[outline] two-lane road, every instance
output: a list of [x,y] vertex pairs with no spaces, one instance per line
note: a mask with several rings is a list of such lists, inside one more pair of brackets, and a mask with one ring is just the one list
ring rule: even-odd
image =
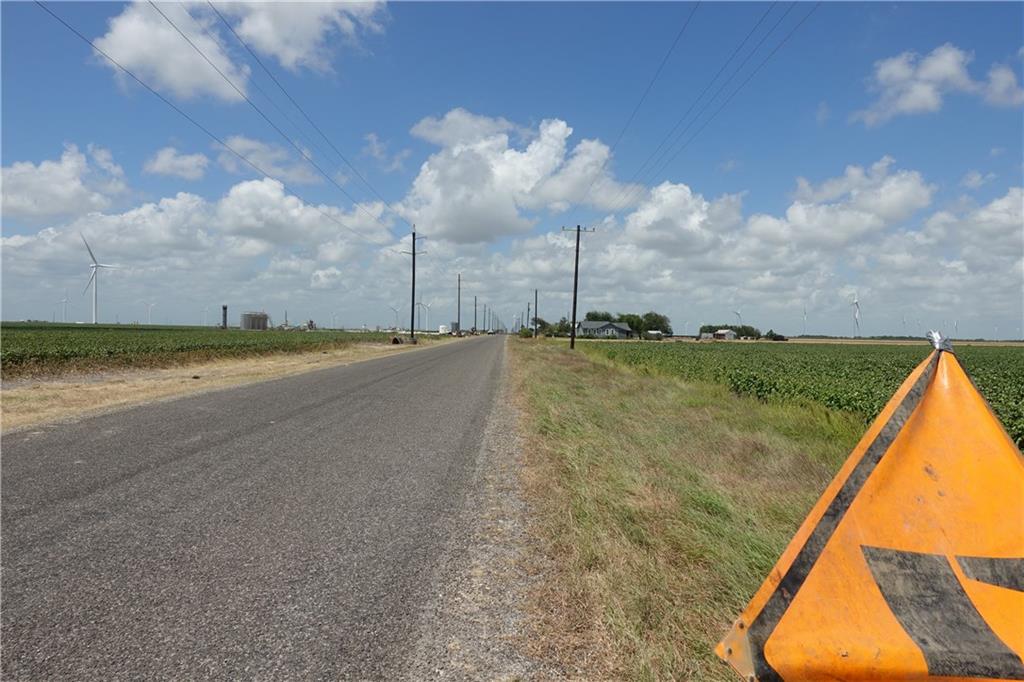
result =
[[402,655],[415,635],[415,613],[430,596],[432,573],[467,489],[500,378],[504,339],[492,337],[447,344],[343,367],[171,401],[5,436],[2,457],[2,670],[4,679],[216,678],[381,678],[402,667]]

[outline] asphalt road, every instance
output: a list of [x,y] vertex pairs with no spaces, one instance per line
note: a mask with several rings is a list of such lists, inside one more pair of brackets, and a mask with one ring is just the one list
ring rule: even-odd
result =
[[433,573],[468,488],[486,420],[496,400],[504,342],[491,337],[443,345],[352,365],[155,404],[4,437],[2,453],[2,667],[3,679],[244,678],[384,679],[402,667],[402,656],[416,636],[416,613],[431,594]]

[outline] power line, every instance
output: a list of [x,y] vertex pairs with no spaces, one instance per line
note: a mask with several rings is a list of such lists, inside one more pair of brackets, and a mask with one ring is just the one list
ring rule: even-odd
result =
[[[625,124],[614,141],[609,150],[608,158],[609,160],[649,94],[667,62],[690,23],[701,2],[698,1],[688,15],[643,93],[641,97],[633,109]],[[604,163],[592,179],[586,191],[576,204],[582,204],[589,196],[600,174],[604,169]]]
[[[652,153],[648,156],[626,184],[617,194],[612,204],[616,213],[631,201],[635,188],[628,187],[641,176],[655,157],[659,157],[666,143],[671,139],[687,119],[693,110],[736,57],[778,3],[774,1],[735,48],[716,73],[707,83],[702,90],[668,132],[660,141]],[[751,54],[757,50],[756,46]]]
[[400,219],[408,225],[410,224],[403,216],[391,208],[390,204],[358,170],[334,144],[292,96],[262,61],[211,2],[207,0],[207,3],[232,34],[299,112],[366,187],[379,199],[384,203],[386,207]]
[[218,144],[233,154],[260,174],[281,184],[284,189],[325,217],[364,241],[378,247],[378,244],[326,212],[304,198],[280,180],[263,170],[259,166],[226,143],[222,139],[138,77],[130,70],[118,62],[39,0],[35,0],[35,4],[45,11],[74,34],[123,72],[199,129]]
[[351,201],[355,207],[387,229],[391,229],[377,217],[368,211],[314,160],[267,116],[265,112],[258,106],[225,74],[207,56],[153,1],[149,0],[149,3],[175,30],[251,107],[255,111],[289,144],[312,166]]
[[738,93],[783,46],[790,38],[810,17],[822,5],[820,0],[812,8],[790,31],[733,92],[725,99],[721,105],[688,140],[668,160],[666,165],[670,164],[700,134],[703,129],[707,127]]
[[[695,133],[685,145],[672,153],[672,148],[685,138],[687,133],[738,74],[743,70],[749,60],[761,47],[769,37],[795,7],[797,3],[793,2],[762,37],[755,46],[746,56],[739,65],[704,104],[671,144],[666,148],[655,162],[657,166],[652,172],[647,175],[645,182],[649,182],[663,172],[699,132]],[[766,59],[749,74],[747,79],[726,100],[726,104],[734,96],[778,49],[792,33],[792,31],[769,55]],[[713,114],[711,118],[717,115],[723,105]],[[707,121],[700,129],[706,127]]]

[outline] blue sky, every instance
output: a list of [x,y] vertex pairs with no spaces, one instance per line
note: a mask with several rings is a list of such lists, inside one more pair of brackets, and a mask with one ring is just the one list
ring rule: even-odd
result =
[[[119,76],[85,44],[33,3],[3,4],[3,319],[51,318],[66,287],[73,292],[73,319],[88,319],[88,302],[78,295],[89,274],[78,231],[85,233],[101,258],[127,265],[104,280],[100,318],[140,320],[141,301],[158,300],[159,321],[195,322],[202,307],[264,308],[273,313],[376,326],[394,318],[388,305],[408,305],[407,262],[394,251],[412,221],[430,238],[421,278],[424,300],[454,309],[454,272],[465,272],[464,292],[492,302],[509,320],[540,287],[556,317],[568,308],[572,254],[559,226],[580,221],[600,227],[586,246],[581,308],[665,311],[679,326],[727,320],[737,307],[753,323],[799,334],[806,306],[809,331],[852,334],[850,303],[855,293],[863,305],[863,333],[901,333],[904,315],[912,327],[957,324],[962,335],[1019,337],[1024,311],[1024,226],[1021,221],[1024,4],[823,3],[670,165],[627,192],[622,189],[761,16],[768,14],[719,84],[778,20],[778,26],[690,130],[695,130],[810,10],[811,4],[708,3],[699,6],[642,107],[613,152],[609,150],[693,6],[688,3],[403,3],[367,6],[304,6],[275,14],[273,5],[217,5],[315,122],[390,204],[389,211],[338,159],[204,4],[159,6],[192,35],[276,123],[360,203],[360,208],[318,174],[205,64],[150,5],[56,3],[50,8],[125,63],[197,120],[263,166],[305,200],[227,160],[206,136],[145,90]],[[297,127],[266,102],[258,87],[269,93]],[[308,201],[337,217],[327,221]]]

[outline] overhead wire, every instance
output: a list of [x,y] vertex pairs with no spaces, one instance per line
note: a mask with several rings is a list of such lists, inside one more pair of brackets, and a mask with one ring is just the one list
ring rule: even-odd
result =
[[355,175],[375,196],[383,202],[385,206],[401,220],[411,227],[411,223],[403,216],[392,208],[390,204],[359,171],[330,139],[289,92],[231,25],[211,1],[207,0],[207,4],[236,39],[305,119]]
[[[610,205],[614,206],[613,213],[620,211],[634,201],[637,194],[643,191],[651,177],[657,176],[657,172],[649,172],[648,166],[653,161],[656,165],[686,133],[692,125],[743,67],[785,17],[795,4],[791,4],[789,8],[763,36],[758,42],[691,120],[690,115],[700,102],[737,56],[779,2],[773,2],[736,46],[729,56],[665,136],[661,139],[656,147],[619,191]],[[680,127],[689,120],[684,129],[676,135]]]
[[632,123],[636,115],[648,96],[670,57],[690,23],[694,15],[701,4],[700,0],[698,0],[686,18],[637,103],[634,107],[626,122],[609,149],[608,157],[595,174],[583,195],[576,203],[578,205],[583,204],[589,196],[608,160],[610,160],[615,150]]
[[[789,6],[748,53],[732,73],[721,84],[688,123],[654,161],[655,165],[651,171],[645,175],[641,182],[641,187],[663,172],[670,162],[678,153],[674,154],[666,161],[667,155],[672,153],[672,148],[685,138],[687,133],[725,89],[742,70],[753,55],[755,55],[768,38],[795,7],[797,3],[793,1]],[[632,202],[635,198],[635,187],[626,197],[626,205]],[[621,206],[616,210],[620,210],[625,206]]]
[[260,174],[277,182],[288,192],[315,210],[327,219],[371,245],[380,246],[378,242],[372,240],[304,198],[285,183],[264,170],[254,162],[231,146],[193,117],[172,102],[100,48],[91,40],[54,12],[40,0],[33,0],[36,4],[107,60],[217,143]]
[[269,125],[311,165],[326,179],[348,198],[356,208],[387,229],[391,228],[371,213],[328,173],[303,149],[275,123],[267,115],[261,108],[257,105],[218,67],[209,58],[156,4],[153,0],[149,0],[149,3],[175,30],[250,106]]
[[717,116],[729,103],[753,78],[761,69],[785,44],[823,3],[819,0],[803,18],[798,22],[792,28],[775,47],[750,73],[747,77],[722,103],[719,107],[667,161],[666,166],[676,159],[693,141]]

